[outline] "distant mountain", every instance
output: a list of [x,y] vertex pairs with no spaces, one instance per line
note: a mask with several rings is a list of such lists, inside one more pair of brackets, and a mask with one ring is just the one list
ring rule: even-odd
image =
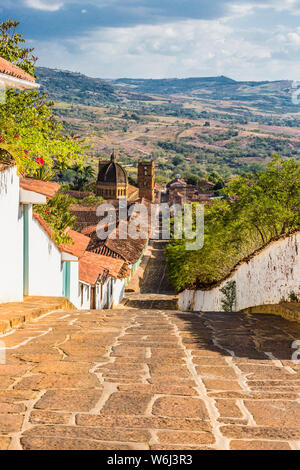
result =
[[180,94],[202,98],[216,100],[248,102],[250,104],[255,105],[267,111],[277,111],[281,108],[296,112],[300,111],[291,103],[291,81],[284,80],[280,81],[263,81],[259,82],[247,81],[236,81],[224,76],[216,77],[191,78],[177,79],[137,79],[123,78],[109,81],[109,83],[118,87],[136,92],[160,95],[171,95]]
[[292,104],[291,97],[291,81],[286,80],[278,81],[262,81],[258,82],[248,81],[236,81],[225,76],[175,79],[139,79],[123,78],[112,80],[106,80],[88,77],[83,74],[41,67],[37,67],[36,71],[38,76],[38,82],[42,85],[41,89],[49,94],[50,98],[54,100],[91,105],[98,105],[105,102],[138,101],[151,101],[151,95],[165,96],[176,95],[183,95],[196,98],[210,99],[216,101],[236,101],[236,107],[241,104],[254,106],[268,113],[299,112],[299,107]]
[[85,104],[96,105],[105,102],[115,102],[119,101],[119,97],[114,86],[105,81],[95,78],[91,78],[79,73],[64,71],[42,67],[36,67],[36,73],[38,77],[38,81],[41,85],[41,90],[46,92],[49,94],[50,98],[56,101],[64,101]]
[[138,79],[122,78],[110,81],[117,86],[129,87],[133,90],[135,90],[146,93],[167,94],[167,95],[172,94],[190,92],[200,88],[214,89],[218,87],[226,87],[234,85],[238,82],[224,76],[217,77],[189,78],[180,79],[176,78],[166,79]]

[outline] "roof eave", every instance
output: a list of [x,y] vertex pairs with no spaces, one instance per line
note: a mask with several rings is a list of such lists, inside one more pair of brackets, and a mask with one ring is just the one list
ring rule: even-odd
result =
[[36,89],[40,88],[40,84],[26,80],[22,79],[0,72],[0,89],[6,88],[19,89]]

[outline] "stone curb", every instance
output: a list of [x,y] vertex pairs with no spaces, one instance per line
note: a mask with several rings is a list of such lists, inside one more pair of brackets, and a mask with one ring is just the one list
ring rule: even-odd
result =
[[[0,335],[8,332],[12,329],[17,328],[35,319],[42,315],[55,310],[77,310],[67,298],[35,297],[26,297],[23,302],[17,302],[0,304]],[[44,305],[40,307],[39,302]]]

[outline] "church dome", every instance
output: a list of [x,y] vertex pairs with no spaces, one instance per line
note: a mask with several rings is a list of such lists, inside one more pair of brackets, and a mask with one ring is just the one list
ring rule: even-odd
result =
[[99,168],[98,179],[98,183],[127,184],[128,180],[127,178],[127,174],[125,170],[116,160],[117,160],[115,152],[113,152],[110,161],[100,165]]

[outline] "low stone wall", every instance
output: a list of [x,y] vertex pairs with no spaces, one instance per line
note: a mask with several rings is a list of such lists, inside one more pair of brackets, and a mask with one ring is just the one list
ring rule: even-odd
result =
[[233,310],[239,311],[256,306],[279,304],[284,299],[288,300],[291,292],[293,291],[300,297],[300,232],[298,231],[291,235],[282,237],[277,240],[272,242],[252,255],[252,256],[238,264],[228,277],[217,285],[207,290],[185,290],[179,296],[179,308],[184,311],[224,311],[222,303],[224,299],[224,295],[220,290],[230,281],[235,281],[236,285],[236,301]]

